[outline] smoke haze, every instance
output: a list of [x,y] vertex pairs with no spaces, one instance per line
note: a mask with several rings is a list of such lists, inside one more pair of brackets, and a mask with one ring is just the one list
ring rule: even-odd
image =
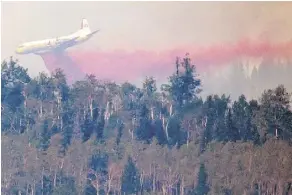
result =
[[[292,23],[292,3],[288,2],[3,2],[2,7],[2,60],[12,55],[15,56],[14,51],[18,44],[29,41],[33,41],[68,34],[78,29],[82,18],[87,18],[92,30],[101,29],[99,33],[83,44],[73,47],[57,58],[53,55],[43,56],[28,55],[16,56],[24,67],[28,68],[31,75],[35,76],[41,71],[50,71],[53,67],[60,66],[68,71],[74,78],[83,76],[87,73],[95,74],[101,78],[107,78],[118,81],[128,80],[133,81],[140,80],[147,75],[152,75],[163,82],[173,71],[176,56],[183,57],[188,52],[199,72],[204,80],[206,93],[212,93],[228,91],[241,85],[236,79],[232,83],[235,87],[223,84],[229,82],[236,63],[243,63],[250,75],[254,67],[280,64],[278,61],[287,61],[285,66],[290,66]],[[253,85],[257,86],[268,81],[274,83],[270,85],[279,84],[281,76],[273,70],[272,76],[269,72],[269,78]]]

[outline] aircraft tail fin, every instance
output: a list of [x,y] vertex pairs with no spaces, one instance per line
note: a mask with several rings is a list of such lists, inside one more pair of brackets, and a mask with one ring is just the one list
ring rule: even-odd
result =
[[89,25],[87,19],[82,19],[81,28],[81,29],[85,29],[88,28],[89,30]]

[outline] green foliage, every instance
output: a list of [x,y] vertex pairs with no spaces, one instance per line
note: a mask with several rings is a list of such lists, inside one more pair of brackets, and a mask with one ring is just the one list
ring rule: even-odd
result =
[[82,125],[81,126],[81,130],[83,134],[82,138],[83,142],[86,142],[89,138],[90,140],[90,138],[92,134],[94,129],[94,125],[92,121],[89,113],[88,112],[85,116],[85,119]]
[[77,192],[75,181],[74,178],[70,177],[66,177],[61,171],[60,176],[60,180],[57,186],[53,189],[52,194],[53,195],[65,195],[69,194],[76,195],[78,194],[78,190]]
[[108,161],[108,155],[100,150],[97,150],[92,157],[90,163],[90,168],[98,174],[103,176],[107,175]]
[[46,151],[48,148],[50,144],[50,136],[49,127],[49,123],[47,119],[46,118],[43,122],[40,135],[39,144],[39,148],[44,151]]
[[68,147],[71,143],[71,141],[73,134],[74,123],[75,113],[73,109],[72,104],[68,102],[68,103],[65,104],[64,109],[65,110],[62,116],[63,126],[62,132],[62,136],[61,145],[62,145],[61,152],[64,153],[65,153]]
[[129,194],[136,194],[139,192],[140,188],[140,184],[139,177],[140,177],[139,172],[133,161],[131,157],[128,157],[128,159],[127,163],[124,168],[123,174],[121,180],[121,189],[122,193]]
[[207,175],[205,171],[205,167],[203,163],[202,165],[201,163],[199,172],[198,177],[198,182],[196,187],[193,193],[195,195],[207,195],[209,190],[209,188],[207,182]]
[[226,126],[228,131],[227,132],[227,140],[235,142],[235,141],[240,139],[240,135],[238,130],[235,126],[234,128],[234,123],[232,117],[231,109],[228,109],[228,113],[226,119],[227,117],[226,122]]
[[[171,95],[173,101],[174,101],[177,108],[180,108],[185,104],[198,97],[196,95],[201,91],[200,87],[201,83],[200,79],[195,78],[197,77],[197,76],[195,72],[195,66],[191,64],[191,59],[190,59],[187,54],[186,56],[181,62],[177,57],[176,66],[176,73],[172,75],[169,79],[170,84],[169,85],[168,90]],[[181,68],[184,70],[180,71],[180,69]]]
[[53,192],[52,195],[78,195],[78,193],[73,185],[73,189],[71,185],[63,185],[56,187]]
[[[243,142],[247,148],[252,148],[248,144],[252,143],[265,145],[273,137],[292,143],[292,126],[291,97],[283,85],[264,91],[259,101],[255,100],[248,101],[243,94],[232,103],[229,96],[208,95],[205,101],[198,97],[201,90],[201,82],[197,76],[195,66],[191,64],[191,60],[187,56],[181,60],[177,59],[176,64],[176,72],[169,78],[169,82],[161,86],[162,91],[157,91],[156,80],[152,77],[147,77],[141,89],[127,82],[120,85],[101,81],[92,75],[87,75],[84,80],[75,82],[72,86],[68,85],[64,73],[59,69],[53,72],[51,76],[41,72],[36,78],[30,78],[26,70],[19,66],[16,61],[3,62],[1,76],[2,103],[1,110],[1,131],[15,139],[26,138],[17,143],[25,143],[27,136],[29,141],[29,147],[24,149],[28,154],[22,155],[18,163],[15,157],[12,164],[22,165],[26,167],[25,180],[15,186],[8,186],[14,182],[7,183],[9,194],[15,194],[30,192],[34,188],[36,194],[93,194],[99,193],[117,194],[121,192],[127,194],[134,194],[154,191],[160,193],[163,184],[167,194],[176,188],[180,193],[182,185],[187,185],[185,190],[195,187],[183,183],[182,178],[176,178],[177,174],[188,180],[190,170],[185,170],[183,166],[196,166],[198,157],[206,157],[211,147],[216,159],[219,155],[217,145],[222,144],[223,149],[232,145],[232,151],[236,150],[234,142]],[[207,184],[207,175],[204,164],[201,163],[194,194],[207,194],[210,188],[216,187]],[[49,168],[37,167],[40,162],[37,155],[32,155],[35,146],[46,153],[44,154],[53,158]],[[220,193],[230,194],[234,191],[230,186],[218,187]],[[74,171],[66,173],[66,177],[60,173],[61,168],[67,171],[71,168],[66,166],[72,162]],[[18,176],[18,172],[4,175],[5,181]],[[131,157],[126,160],[126,156],[132,156],[140,160],[136,165]],[[69,178],[70,174],[78,178],[78,183]],[[63,154],[55,158],[53,154],[57,150]],[[71,159],[67,157],[76,153],[80,156]],[[9,155],[14,155],[15,151],[9,148]],[[153,158],[146,157],[146,149]],[[124,166],[122,173],[116,168]],[[244,170],[247,166],[241,165],[240,171]],[[150,169],[149,175],[144,173]],[[254,71],[252,76],[259,74]],[[30,163],[36,163],[31,168]],[[271,152],[269,148],[264,150]],[[14,171],[22,169],[10,169]],[[80,178],[86,179],[87,183]]]
[[117,129],[116,144],[119,145],[120,143],[124,128],[124,123],[120,120],[118,120]]
[[264,92],[260,100],[261,102],[260,110],[262,113],[262,115],[267,124],[267,133],[273,135],[280,136],[283,138],[287,136],[288,136],[288,139],[292,134],[292,125],[291,119],[292,113],[290,109],[290,104],[291,94],[289,94],[286,90],[283,85],[279,85],[276,89],[272,90],[268,90]]

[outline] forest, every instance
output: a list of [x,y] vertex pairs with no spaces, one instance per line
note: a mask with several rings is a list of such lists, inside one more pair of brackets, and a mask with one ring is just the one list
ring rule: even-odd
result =
[[199,94],[204,90],[195,66],[187,55],[173,62],[174,73],[169,76],[167,83],[157,87],[155,77],[146,77],[141,88],[128,82],[117,84],[113,82],[99,79],[93,75],[89,75],[71,85],[66,82],[66,76],[61,69],[57,69],[50,75],[43,72],[32,79],[28,74],[28,70],[19,65],[18,61],[12,58],[1,63],[1,143],[2,151],[1,170],[1,194],[14,195],[125,195],[133,194],[142,195],[270,195],[292,195],[292,123],[291,94],[281,82],[277,87],[264,90],[259,99],[248,100],[243,93],[234,102],[228,94],[218,95],[209,95],[203,99]]

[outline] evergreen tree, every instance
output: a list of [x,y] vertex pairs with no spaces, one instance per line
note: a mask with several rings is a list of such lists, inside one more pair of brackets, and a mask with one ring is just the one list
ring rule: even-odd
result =
[[45,119],[43,122],[43,124],[41,130],[40,138],[39,143],[40,141],[39,147],[42,149],[40,150],[46,151],[48,148],[50,143],[50,139],[49,124],[48,119]]
[[118,118],[117,131],[118,131],[116,139],[116,144],[119,145],[121,140],[122,135],[123,133],[124,125],[123,121],[122,121],[119,119]]
[[139,172],[133,161],[131,157],[128,157],[128,159],[127,163],[124,168],[123,174],[121,180],[121,189],[122,193],[129,194],[138,194],[138,193],[140,189],[140,185],[139,176],[140,178]]
[[240,135],[240,138],[245,141],[253,139],[252,138],[251,119],[251,113],[248,102],[247,103],[246,99],[244,95],[241,95],[238,100],[239,101],[235,101],[232,108],[233,115],[233,119],[234,127],[237,128]]
[[28,121],[27,110],[24,105],[24,102],[27,97],[24,92],[24,90],[28,84],[31,80],[28,74],[26,69],[18,65],[18,61],[11,58],[9,62],[3,61],[1,65],[1,104],[2,102],[1,109],[1,131],[17,130],[18,133],[23,133],[26,127]]
[[146,77],[146,79],[143,83],[143,91],[145,92],[148,97],[153,97],[153,96],[157,89],[156,84],[156,82],[154,78],[152,77]]
[[169,140],[168,144],[171,146],[177,145],[178,148],[185,143],[186,143],[184,138],[186,137],[184,131],[182,131],[181,126],[181,120],[178,115],[174,115],[173,117],[169,118],[168,126]]
[[98,118],[97,122],[95,121],[92,122],[96,125],[96,136],[97,140],[102,140],[104,137],[104,132],[105,120],[104,115],[105,111],[106,110],[102,109],[99,117]]
[[149,110],[145,104],[141,104],[139,109],[138,116],[138,121],[139,119],[137,130],[136,128],[136,133],[138,140],[142,140],[146,142],[146,143],[150,143],[150,142],[152,138],[155,134],[151,121],[149,118],[150,112],[149,114]]
[[207,195],[209,191],[209,188],[207,182],[207,175],[205,171],[205,167],[203,163],[200,166],[200,168],[198,176],[198,180],[197,185],[193,193],[195,195]]
[[87,112],[85,118],[85,119],[82,125],[81,126],[81,130],[83,134],[82,138],[83,142],[85,142],[89,139],[90,139],[91,136],[93,132],[94,126],[92,122],[91,118],[89,114],[89,112]]
[[219,96],[215,95],[214,98],[214,108],[216,112],[215,113],[215,121],[214,134],[214,138],[219,141],[222,141],[226,139],[226,128],[225,119],[228,107],[228,103],[230,102],[229,97],[226,97],[224,94],[220,99]]
[[71,141],[73,133],[74,123],[75,113],[72,106],[73,105],[68,102],[66,102],[66,104],[64,107],[64,112],[62,116],[63,126],[61,145],[61,153],[65,154],[66,151],[68,147],[71,143]]
[[226,142],[227,140],[230,141],[235,142],[236,140],[240,140],[240,135],[237,128],[235,127],[234,126],[233,119],[232,119],[233,117],[232,116],[231,109],[228,109],[228,112],[226,118],[226,125],[227,131]]
[[264,92],[260,100],[261,102],[260,110],[260,114],[263,116],[263,120],[265,120],[267,125],[267,132],[265,133],[269,134],[286,139],[286,138],[290,138],[292,134],[292,113],[290,109],[290,100],[291,96],[284,87],[283,85],[279,85],[278,87],[273,90],[268,90]]
[[52,77],[52,81],[54,85],[55,89],[56,90],[60,91],[60,94],[62,98],[63,103],[64,102],[66,102],[69,98],[70,89],[67,83],[66,77],[62,69],[57,69],[53,72]]
[[214,126],[216,118],[216,114],[215,105],[212,95],[208,96],[206,101],[205,101],[203,106],[204,124],[203,142],[204,144],[205,145],[212,141],[214,138]]
[[[197,98],[197,94],[201,91],[200,87],[201,83],[201,80],[197,78],[197,75],[195,71],[195,66],[191,64],[191,61],[187,54],[185,58],[183,58],[182,63],[177,57],[176,66],[176,73],[169,77],[169,81],[170,83],[168,87],[167,87],[172,97],[173,101],[175,104],[176,108],[180,108],[187,103]],[[180,66],[183,70],[184,71],[180,71]]]
[[157,139],[159,145],[163,145],[167,144],[167,140],[164,129],[163,130],[163,126],[161,120],[155,120],[154,125],[155,131],[155,135]]

